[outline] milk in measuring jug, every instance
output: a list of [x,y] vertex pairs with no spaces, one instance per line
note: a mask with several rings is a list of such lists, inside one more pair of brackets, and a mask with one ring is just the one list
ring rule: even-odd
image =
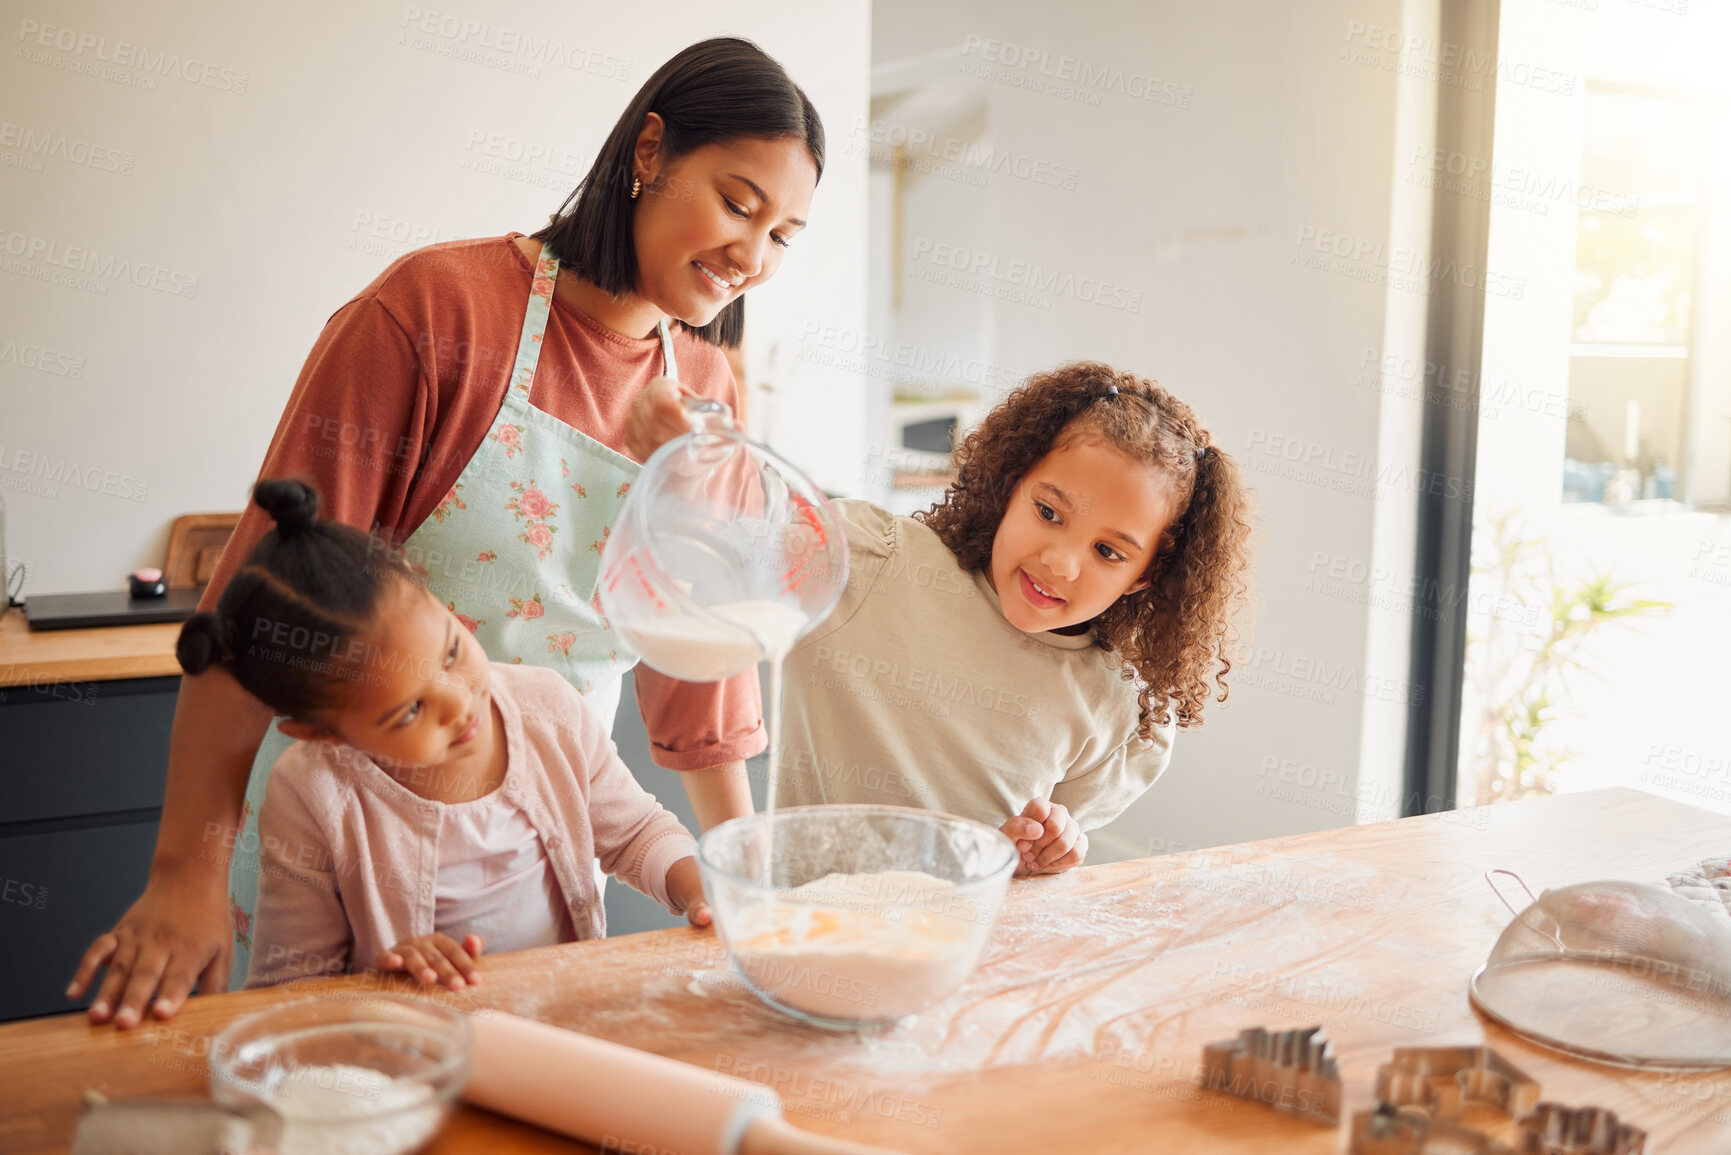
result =
[[663,615],[634,626],[622,626],[620,632],[630,646],[652,667],[680,680],[699,682],[715,681],[740,673],[766,658],[778,662],[788,651],[809,619],[800,609],[776,601],[753,599],[707,607],[706,613],[684,613]]

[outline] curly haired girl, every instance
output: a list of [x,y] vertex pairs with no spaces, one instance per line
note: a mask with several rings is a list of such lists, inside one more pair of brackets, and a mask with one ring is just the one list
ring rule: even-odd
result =
[[1153,783],[1169,762],[1174,729],[1198,725],[1210,696],[1226,701],[1235,612],[1245,595],[1251,506],[1237,464],[1213,444],[1191,409],[1154,382],[1098,363],[1079,362],[1033,376],[991,411],[955,451],[956,478],[940,503],[913,518],[895,516],[865,501],[837,502],[848,533],[853,567],[841,605],[789,656],[778,804],[865,802],[920,806],[987,821],[1017,840],[1022,873],[1054,873],[1079,864],[1087,852],[1084,831],[1108,823]]

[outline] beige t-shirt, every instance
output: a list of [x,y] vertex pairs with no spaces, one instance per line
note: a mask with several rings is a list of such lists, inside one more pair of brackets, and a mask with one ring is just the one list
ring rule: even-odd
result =
[[777,804],[864,803],[918,806],[1000,825],[1036,797],[1066,805],[1084,831],[1110,822],[1153,783],[1169,763],[1173,728],[1157,729],[1152,743],[1135,738],[1138,713],[1134,684],[1121,679],[1117,656],[1100,649],[1087,635],[1027,634],[1008,623],[984,574],[967,571],[929,527],[861,500],[835,502],[849,538],[849,583],[836,610],[789,655],[785,674],[785,716]]

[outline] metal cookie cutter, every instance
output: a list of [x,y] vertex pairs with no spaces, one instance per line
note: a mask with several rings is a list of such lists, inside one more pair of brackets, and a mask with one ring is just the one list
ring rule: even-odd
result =
[[1459,1155],[1465,1151],[1477,1155],[1645,1155],[1646,1131],[1619,1122],[1613,1112],[1592,1108],[1573,1109],[1541,1101],[1534,1113],[1520,1120],[1517,1146],[1510,1147],[1455,1121],[1429,1119],[1421,1115],[1400,1112],[1386,1104],[1355,1116],[1350,1155]]
[[1569,1108],[1556,1103],[1540,1102],[1533,1113],[1520,1121],[1523,1132],[1519,1155],[1641,1155],[1645,1151],[1646,1131],[1620,1122],[1615,1113],[1599,1108]]
[[1460,1119],[1467,1101],[1478,1101],[1498,1107],[1512,1122],[1531,1112],[1541,1094],[1541,1086],[1487,1046],[1395,1049],[1392,1061],[1378,1068],[1377,1099],[1396,1108],[1419,1107],[1432,1118]]
[[1332,1126],[1340,1120],[1341,1084],[1331,1044],[1321,1037],[1319,1026],[1271,1032],[1259,1027],[1242,1030],[1236,1040],[1208,1045],[1203,1048],[1204,1087],[1254,1101]]
[[1481,1102],[1495,1107],[1512,1123],[1529,1113],[1537,1103],[1541,1086],[1488,1047],[1396,1048],[1391,1061],[1378,1068],[1375,1109],[1354,1115],[1351,1155],[1420,1155],[1432,1151],[1463,1151],[1486,1155],[1514,1155],[1510,1148],[1461,1122],[1467,1102]]
[[[1646,1132],[1618,1122],[1614,1113],[1594,1108],[1575,1109],[1538,1101],[1541,1086],[1488,1047],[1477,1047],[1395,1049],[1393,1060],[1378,1069],[1376,1108],[1354,1115],[1350,1155],[1428,1155],[1432,1152],[1470,1152],[1474,1155],[1643,1155]],[[1483,1103],[1496,1108],[1514,1128],[1512,1146],[1461,1121],[1468,1102]]]
[[1449,1120],[1433,1120],[1423,1115],[1400,1112],[1386,1104],[1379,1103],[1373,1110],[1360,1112],[1354,1116],[1349,1155],[1499,1155],[1516,1155],[1511,1149],[1486,1137],[1483,1133]]

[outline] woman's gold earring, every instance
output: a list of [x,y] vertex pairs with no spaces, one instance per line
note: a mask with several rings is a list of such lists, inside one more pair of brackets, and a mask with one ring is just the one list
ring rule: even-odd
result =
[[641,190],[641,179],[634,177],[633,183],[629,194],[632,199],[637,199]]

